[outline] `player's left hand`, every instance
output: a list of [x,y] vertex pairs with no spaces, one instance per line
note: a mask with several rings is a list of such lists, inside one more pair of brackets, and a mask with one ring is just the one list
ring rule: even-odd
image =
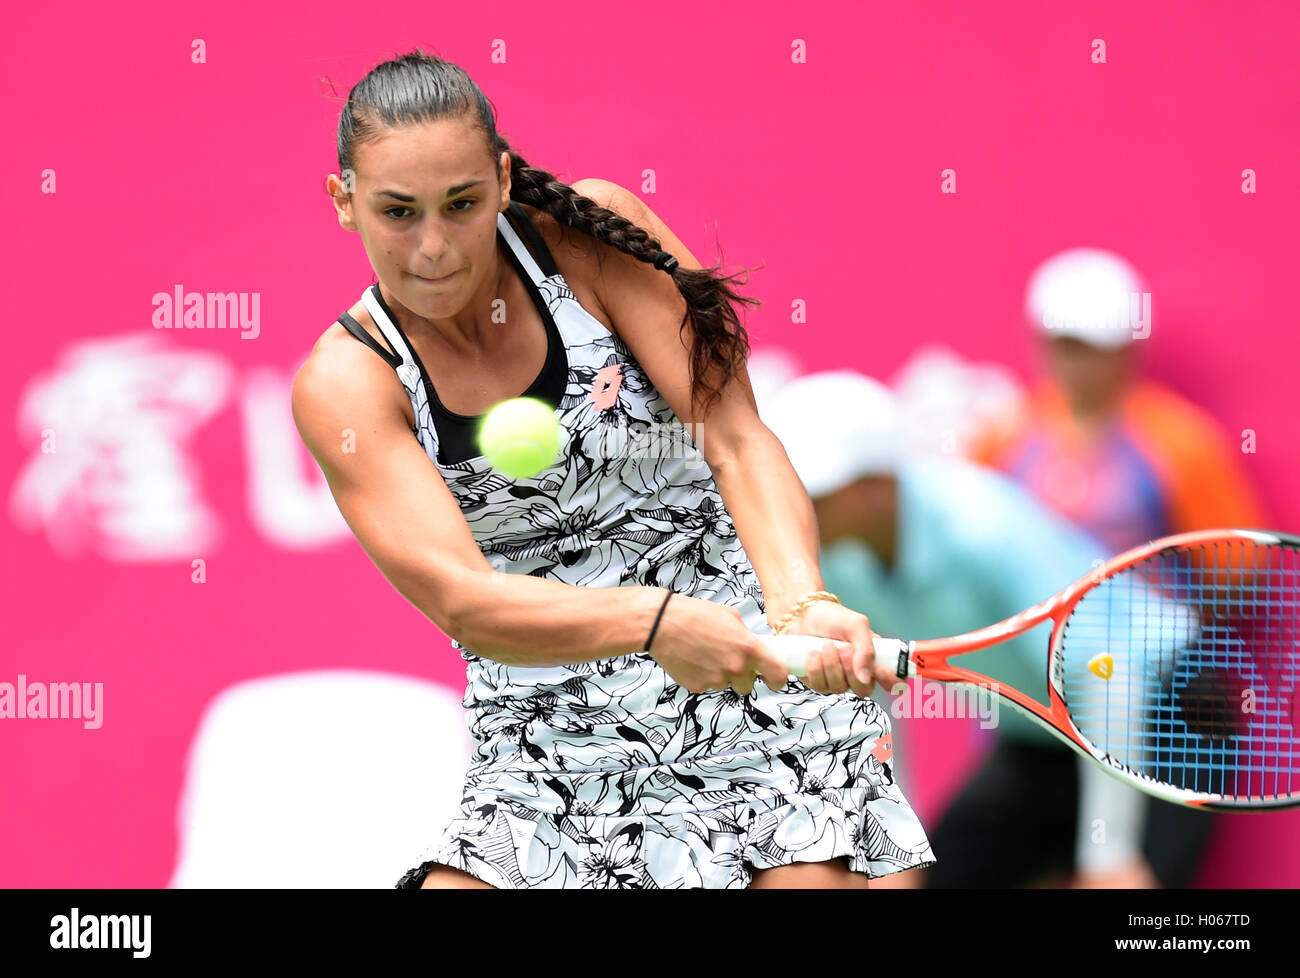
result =
[[[868,617],[833,601],[815,601],[807,606],[785,630],[785,634],[815,635],[847,642],[852,646],[852,651],[838,652],[828,643],[824,650],[810,651],[807,661],[808,676],[801,681],[810,688],[819,693],[840,693],[850,691],[863,698],[871,696],[878,680],[892,690],[901,680],[890,668],[877,662]],[[866,682],[858,677],[862,671],[872,677]]]
[[1100,873],[1076,874],[1069,883],[1069,888],[1084,889],[1151,889],[1160,888],[1160,884],[1143,858],[1139,857],[1112,870]]

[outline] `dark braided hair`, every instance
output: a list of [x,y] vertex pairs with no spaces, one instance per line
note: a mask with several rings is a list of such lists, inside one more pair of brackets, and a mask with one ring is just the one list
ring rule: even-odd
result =
[[511,169],[511,199],[544,211],[562,225],[582,232],[671,275],[685,301],[686,310],[678,334],[691,322],[695,337],[691,352],[692,409],[708,410],[750,356],[749,338],[733,304],[762,305],[757,299],[739,294],[730,285],[738,276],[721,276],[721,265],[699,269],[682,268],[646,230],[578,192],[547,171],[532,166],[497,132],[494,106],[460,66],[418,49],[377,65],[351,89],[340,117],[337,140],[339,174],[353,173],[356,148],[389,128],[469,115],[475,127],[483,131],[495,162],[508,151]]

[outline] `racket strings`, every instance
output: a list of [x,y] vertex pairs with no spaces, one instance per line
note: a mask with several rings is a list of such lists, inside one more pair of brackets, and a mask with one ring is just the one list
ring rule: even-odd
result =
[[1061,691],[1075,727],[1086,740],[1137,775],[1187,791],[1228,800],[1282,800],[1300,792],[1300,756],[1297,658],[1300,647],[1300,550],[1294,542],[1227,538],[1212,543],[1165,549],[1092,585],[1077,603],[1062,631]]

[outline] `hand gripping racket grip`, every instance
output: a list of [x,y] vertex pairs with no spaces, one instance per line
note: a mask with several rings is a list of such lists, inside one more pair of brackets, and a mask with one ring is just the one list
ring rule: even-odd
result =
[[[807,677],[807,655],[810,650],[821,648],[829,642],[843,652],[851,652],[851,644],[844,641],[809,635],[780,635],[768,634],[759,636],[774,654],[781,659],[791,674],[800,677]],[[907,642],[878,635],[872,637],[878,663],[887,663],[905,682],[914,672],[910,658],[910,648]]]

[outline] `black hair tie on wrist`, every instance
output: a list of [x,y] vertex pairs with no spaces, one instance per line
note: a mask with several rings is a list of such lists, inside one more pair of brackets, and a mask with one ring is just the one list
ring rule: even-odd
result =
[[645,651],[649,651],[668,601],[674,593],[670,590],[667,594],[659,610],[645,647]]
[[669,253],[665,251],[660,251],[654,260],[655,267],[666,271],[670,274],[678,267],[679,263],[677,259]]

